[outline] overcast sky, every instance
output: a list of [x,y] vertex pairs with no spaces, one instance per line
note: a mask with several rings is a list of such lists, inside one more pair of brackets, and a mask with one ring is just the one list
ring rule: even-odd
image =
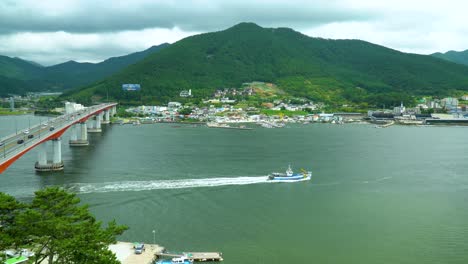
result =
[[465,16],[468,9],[468,1],[458,0],[311,0],[289,0],[285,1],[267,0],[134,0],[123,1],[108,0],[0,0],[0,54],[35,61],[44,65],[56,64],[70,60],[98,62],[113,56],[119,56],[138,51],[166,42],[172,43],[183,38],[194,34],[225,29],[241,22],[253,22],[265,27],[289,27],[310,36],[338,39],[351,38],[364,40],[406,52],[425,54],[441,51],[468,49],[468,24]]

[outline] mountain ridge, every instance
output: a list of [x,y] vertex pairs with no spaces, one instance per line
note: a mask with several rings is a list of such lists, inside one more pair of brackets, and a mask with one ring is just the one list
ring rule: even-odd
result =
[[[151,54],[141,61],[126,68],[117,74],[79,90],[66,93],[74,98],[85,101],[92,95],[104,96],[107,92],[114,100],[137,101],[141,103],[166,102],[175,98],[181,90],[192,89],[192,93],[199,98],[206,97],[212,94],[216,88],[229,87],[239,87],[243,82],[258,81],[273,82],[291,95],[329,102],[364,101],[375,104],[379,104],[385,101],[387,96],[397,103],[416,95],[447,95],[454,92],[468,89],[468,67],[445,61],[426,55],[409,54],[360,40],[336,40],[310,37],[288,28],[264,28],[252,23],[242,23],[221,31],[199,34],[182,39],[160,52]],[[121,83],[140,83],[143,91],[131,94],[122,91]]]
[[457,63],[461,64],[466,65],[468,66],[468,50],[460,51],[454,51],[453,50],[443,53],[439,52],[431,54],[432,56],[446,60]]
[[37,63],[19,58],[13,58],[6,56],[0,55],[0,96],[5,96],[9,94],[23,94],[27,92],[44,91],[48,90],[53,91],[61,91],[80,86],[86,85],[115,73],[127,66],[141,60],[150,54],[158,51],[169,46],[168,42],[162,44],[153,46],[145,50],[121,56],[112,57],[98,63],[82,62],[77,62],[72,60],[65,62],[45,67]]

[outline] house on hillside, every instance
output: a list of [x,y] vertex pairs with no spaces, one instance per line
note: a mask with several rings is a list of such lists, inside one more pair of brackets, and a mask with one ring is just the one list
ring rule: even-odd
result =
[[168,105],[168,110],[176,110],[180,108],[181,108],[182,104],[178,102],[169,102]]
[[186,90],[181,91],[180,93],[180,97],[192,97],[191,90],[190,88],[188,91]]

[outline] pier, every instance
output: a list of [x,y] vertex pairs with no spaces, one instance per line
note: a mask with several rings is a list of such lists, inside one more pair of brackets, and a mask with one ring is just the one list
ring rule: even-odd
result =
[[145,250],[140,254],[135,254],[134,244],[130,242],[117,242],[117,243],[109,246],[109,249],[115,254],[117,258],[120,263],[125,264],[151,264],[155,262],[156,255],[164,251],[164,249],[162,246],[155,244],[145,244]]
[[217,252],[185,252],[181,254],[171,253],[164,253],[160,252],[162,253],[156,253],[157,257],[160,258],[165,258],[184,257],[195,262],[216,261],[223,261],[222,254],[223,253]]

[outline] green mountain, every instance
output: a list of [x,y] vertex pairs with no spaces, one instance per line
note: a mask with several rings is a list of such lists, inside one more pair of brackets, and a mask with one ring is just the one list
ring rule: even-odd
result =
[[5,56],[0,56],[0,96],[6,96],[9,94],[23,94],[29,91],[39,91],[35,85],[28,80],[38,78],[43,72],[43,67],[37,64],[32,63],[18,58],[12,58]]
[[431,55],[435,57],[436,57],[464,65],[468,65],[468,50],[463,51],[459,52],[455,51],[449,51],[445,53],[435,53]]
[[43,79],[51,82],[53,87],[57,87],[61,89],[68,89],[74,87],[86,85],[109,76],[130,65],[142,60],[147,56],[169,46],[169,44],[165,43],[160,45],[152,47],[146,50],[119,57],[113,57],[99,63],[81,63],[74,61],[70,61],[52,66],[46,68],[46,72]]
[[0,96],[5,96],[9,94],[23,94],[27,92],[46,91],[60,91],[89,84],[109,76],[130,65],[142,60],[147,56],[169,46],[170,45],[166,43],[158,46],[154,46],[146,50],[123,56],[110,58],[100,63],[82,63],[71,61],[47,67],[44,67],[36,63],[16,58],[12,58],[5,56],[0,56]]
[[[147,104],[157,102],[166,102],[177,97],[181,90],[191,89],[194,96],[199,98],[209,96],[216,88],[227,87],[240,87],[243,82],[258,81],[273,82],[290,95],[301,96],[330,103],[355,102],[366,102],[370,104],[393,103],[398,104],[402,101],[410,101],[412,95],[446,95],[459,90],[468,91],[468,67],[445,61],[429,56],[404,53],[360,40],[335,40],[309,37],[288,28],[264,28],[252,23],[242,23],[223,31],[196,35],[183,39],[106,79],[77,91],[71,91],[65,95],[87,103],[92,96],[104,96],[108,93],[113,99],[122,101]],[[126,92],[121,89],[122,83],[139,83],[142,87],[141,92]]]

